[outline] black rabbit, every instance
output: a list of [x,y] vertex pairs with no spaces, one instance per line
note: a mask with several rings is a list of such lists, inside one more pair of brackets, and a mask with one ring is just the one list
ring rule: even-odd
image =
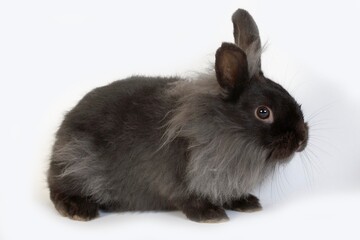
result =
[[99,210],[116,211],[182,210],[190,220],[201,222],[220,222],[228,219],[224,209],[247,211],[262,209],[259,200],[249,193],[279,164],[288,162],[296,152],[304,149],[308,140],[308,127],[304,120],[300,106],[283,88],[263,75],[260,62],[261,44],[258,29],[253,19],[246,10],[238,9],[233,16],[235,44],[223,43],[216,53],[215,70],[213,74],[202,75],[193,81],[177,78],[156,78],[136,76],[95,89],[86,95],[66,116],[56,136],[48,176],[50,196],[56,208],[62,215],[78,220],[90,220],[97,216]]

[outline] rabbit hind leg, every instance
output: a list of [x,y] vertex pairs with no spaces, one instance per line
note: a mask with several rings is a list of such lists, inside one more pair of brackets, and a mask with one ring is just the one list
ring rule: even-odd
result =
[[89,198],[80,196],[69,196],[65,194],[52,191],[50,191],[50,196],[58,212],[62,215],[71,219],[81,221],[88,221],[93,219],[97,217],[99,213],[99,209],[98,204],[92,202]]

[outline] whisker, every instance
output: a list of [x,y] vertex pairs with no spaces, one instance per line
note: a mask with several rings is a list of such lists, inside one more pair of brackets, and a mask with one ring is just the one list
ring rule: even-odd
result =
[[276,169],[276,174],[277,172],[275,182],[277,197],[279,198],[283,195],[281,187],[279,185],[279,176],[280,174],[279,167],[277,164]]
[[[303,170],[305,175],[306,185],[307,188],[309,189],[311,185],[312,181],[310,175],[309,170],[306,159],[307,158],[301,157],[302,161]],[[303,156],[305,156],[304,154]]]
[[317,159],[318,159],[318,155],[313,151],[312,151],[310,147],[314,147],[315,145],[313,143],[309,143],[309,144],[308,148],[304,151],[304,154],[308,156],[308,153],[310,153]]
[[283,170],[286,168],[282,167],[282,178],[286,180],[282,182],[282,185],[285,190],[286,188],[287,187],[291,187],[291,184],[287,176],[286,171]]
[[[286,177],[285,172],[283,167],[279,166],[279,173],[280,171],[279,178],[280,178],[279,181],[280,190],[282,195],[286,194],[285,193],[285,190],[283,189],[286,189],[286,183],[289,183],[288,179]],[[282,181],[282,179],[285,179],[285,181]]]
[[309,139],[312,140],[324,141],[324,142],[328,141],[328,138],[326,137],[320,136],[318,135],[314,135],[313,133],[309,135]]
[[315,171],[318,174],[319,173],[321,168],[318,161],[314,161],[314,159],[311,159],[309,154],[315,155],[314,154],[310,149],[310,151],[304,152],[304,155],[307,163],[310,164],[312,168],[311,167],[312,173],[311,171],[312,175],[312,180],[314,181]]
[[315,127],[320,125],[323,126],[326,124],[327,124],[331,121],[328,119],[320,119],[322,120],[314,121],[309,122],[309,126],[311,129]]
[[335,129],[331,127],[326,128],[324,127],[323,127],[321,128],[315,128],[311,129],[312,132],[325,131],[330,131]]
[[[331,156],[330,152],[327,151],[317,145],[316,145],[313,143],[309,143],[309,147],[313,147],[325,154],[329,156]],[[316,154],[315,153],[313,150],[309,149],[306,150],[310,152],[308,153],[310,153],[317,159],[319,159],[318,155]]]
[[317,110],[312,114],[310,114],[308,118],[308,122],[309,122],[319,115],[320,114],[330,109],[334,106],[335,102],[331,103],[330,103],[322,107]]
[[307,177],[307,173],[305,169],[304,156],[302,155],[300,155],[301,162],[302,172],[303,170],[303,175],[305,179],[306,184],[308,181]]
[[288,183],[289,187],[291,185],[289,180],[288,179],[285,171],[284,170],[284,168],[282,168],[283,170],[284,171],[282,171],[287,185]]
[[[307,154],[307,159],[313,164],[314,168],[314,171],[315,169],[316,173],[320,173],[323,167],[322,160],[321,162],[320,158],[314,158],[314,154],[312,151],[309,151]],[[312,156],[313,158],[311,158]]]
[[305,186],[309,187],[310,186],[312,182],[311,178],[311,174],[309,168],[308,162],[306,157],[305,157],[303,162],[306,172],[306,178],[307,182],[306,180],[307,185]]
[[[324,150],[319,148],[322,148],[318,146],[319,145],[316,145],[321,143],[322,145],[326,144],[327,147],[332,147],[332,143],[329,141],[327,141],[323,139],[318,139],[312,138],[311,140],[313,141],[309,142],[308,141],[308,146],[315,147],[319,150]],[[324,152],[326,151],[321,151]]]
[[274,193],[273,189],[274,179],[276,171],[276,167],[273,172],[272,170],[271,182],[270,187],[271,193],[270,191],[271,197],[271,199],[274,199],[273,193]]
[[307,149],[307,150],[303,152],[303,155],[306,163],[311,164],[309,165],[313,168],[311,169],[318,169],[319,167],[316,163],[315,161],[311,160],[310,155],[309,157],[310,152],[316,159],[318,157],[309,149]]

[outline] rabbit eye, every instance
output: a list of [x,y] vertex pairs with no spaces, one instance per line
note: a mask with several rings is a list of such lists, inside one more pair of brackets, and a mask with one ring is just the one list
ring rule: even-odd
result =
[[261,119],[267,119],[270,115],[270,111],[265,107],[261,107],[259,108],[258,108],[257,112],[257,116]]
[[273,115],[271,109],[265,106],[260,106],[255,110],[255,114],[256,118],[267,123],[272,123],[273,121]]

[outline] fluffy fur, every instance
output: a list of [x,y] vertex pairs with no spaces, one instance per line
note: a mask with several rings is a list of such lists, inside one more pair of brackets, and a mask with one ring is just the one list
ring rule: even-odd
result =
[[203,79],[195,81],[185,81],[177,82],[176,85],[169,89],[169,94],[178,98],[178,104],[179,104],[168,123],[166,134],[166,144],[179,137],[188,139],[189,143],[189,163],[187,167],[186,175],[188,183],[188,190],[193,193],[209,199],[212,203],[221,205],[233,199],[236,199],[248,193],[264,179],[273,167],[273,164],[266,164],[266,160],[269,154],[268,150],[257,144],[257,139],[253,136],[249,136],[243,131],[243,127],[236,122],[232,122],[224,113],[228,110],[228,103],[224,102],[221,96],[225,93],[219,88],[214,76],[208,75],[202,75]]
[[[97,216],[99,210],[115,211],[180,210],[191,220],[201,222],[220,222],[228,219],[224,209],[247,211],[262,209],[259,200],[249,193],[279,164],[289,161],[296,151],[305,149],[308,137],[308,128],[298,104],[282,87],[264,76],[260,67],[260,40],[255,22],[245,10],[238,10],[233,16],[235,44],[223,43],[216,53],[215,72],[208,75],[200,75],[194,82],[178,78],[144,77],[136,76],[95,89],[86,95],[65,117],[57,133],[48,173],[48,182],[50,190],[50,197],[58,211],[63,215],[76,220],[90,220]],[[265,106],[272,114],[273,122],[263,121],[256,114],[259,106]]]

